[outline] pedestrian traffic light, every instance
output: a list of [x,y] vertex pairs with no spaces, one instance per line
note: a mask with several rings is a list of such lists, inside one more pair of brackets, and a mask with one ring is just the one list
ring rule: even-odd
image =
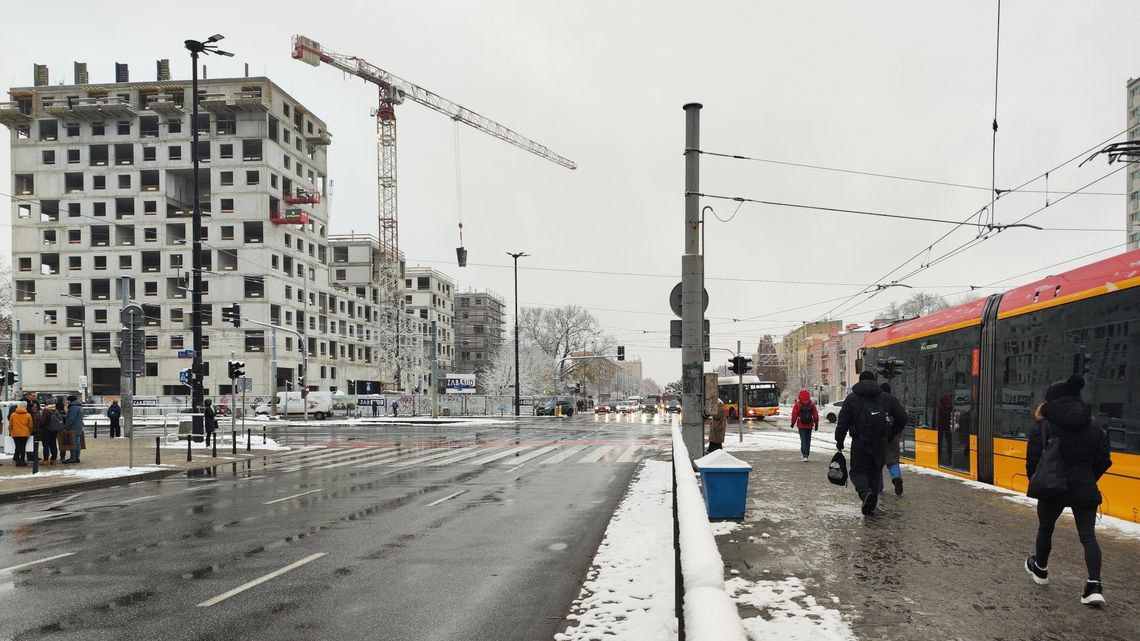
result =
[[618,346],[617,351],[617,361],[625,361],[625,346]]
[[193,372],[191,368],[185,368],[180,371],[179,379],[181,383],[189,387],[193,388]]
[[232,306],[231,317],[232,324],[236,328],[241,326],[241,313],[240,304],[235,302]]
[[231,380],[241,378],[245,376],[244,368],[246,364],[242,361],[228,361],[228,376]]
[[6,384],[10,387],[15,385],[19,378],[18,374],[15,372],[10,370],[6,372],[5,380]]

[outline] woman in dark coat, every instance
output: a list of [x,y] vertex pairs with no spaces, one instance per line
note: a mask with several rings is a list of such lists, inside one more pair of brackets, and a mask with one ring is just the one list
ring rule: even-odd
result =
[[1088,575],[1081,602],[1088,605],[1100,605],[1104,603],[1100,580],[1101,552],[1094,532],[1097,509],[1102,499],[1096,483],[1111,465],[1109,440],[1106,432],[1092,423],[1089,407],[1081,400],[1080,393],[1084,386],[1083,378],[1075,374],[1068,379],[1052,384],[1046,391],[1046,402],[1037,409],[1037,424],[1030,430],[1026,461],[1027,476],[1033,477],[1048,441],[1059,439],[1058,456],[1061,474],[1067,482],[1067,490],[1057,497],[1039,499],[1037,507],[1039,527],[1036,539],[1036,554],[1025,561],[1025,568],[1037,584],[1048,584],[1047,564],[1051,550],[1051,538],[1057,520],[1066,507],[1071,508],[1084,552]]

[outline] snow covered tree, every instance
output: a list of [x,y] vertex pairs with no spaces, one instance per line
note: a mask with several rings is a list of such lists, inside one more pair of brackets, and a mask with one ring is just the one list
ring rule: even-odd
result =
[[519,329],[521,338],[537,346],[556,363],[559,377],[563,377],[570,367],[570,362],[562,360],[579,352],[592,352],[604,349],[608,341],[602,334],[598,321],[589,311],[584,308],[572,304],[565,307],[555,308],[523,307],[519,314]]
[[882,312],[884,318],[896,320],[918,317],[948,308],[950,304],[940,295],[923,292],[916,292],[901,303],[893,302]]

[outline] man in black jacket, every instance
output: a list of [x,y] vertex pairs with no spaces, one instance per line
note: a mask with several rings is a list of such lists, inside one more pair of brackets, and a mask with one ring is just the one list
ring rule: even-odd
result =
[[850,478],[862,502],[862,513],[867,516],[873,513],[878,501],[878,490],[882,485],[882,469],[885,463],[887,442],[903,430],[908,420],[907,412],[893,396],[882,393],[874,372],[864,371],[844,401],[837,420],[836,439],[838,450],[843,450],[846,437],[849,432],[852,438],[850,461]]

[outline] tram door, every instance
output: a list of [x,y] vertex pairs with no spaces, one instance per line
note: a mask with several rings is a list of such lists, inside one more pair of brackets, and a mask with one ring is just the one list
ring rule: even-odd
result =
[[928,405],[933,408],[932,423],[938,434],[938,466],[963,472],[970,473],[970,435],[976,432],[975,378],[972,372],[972,354],[970,349],[958,349],[929,354],[925,356],[928,375]]

